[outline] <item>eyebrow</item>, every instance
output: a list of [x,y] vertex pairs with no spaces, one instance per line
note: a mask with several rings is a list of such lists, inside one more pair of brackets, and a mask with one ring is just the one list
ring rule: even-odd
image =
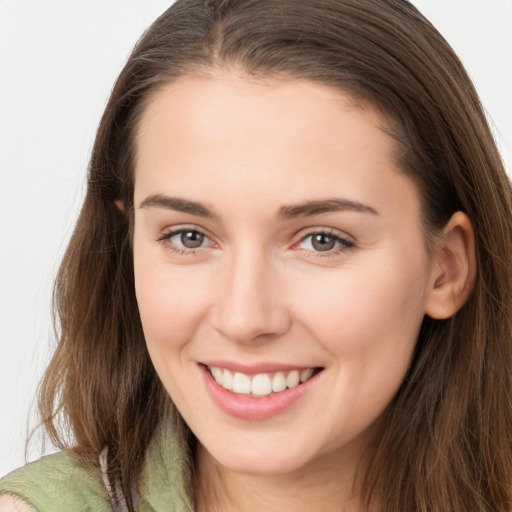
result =
[[371,207],[362,203],[345,199],[329,199],[325,200],[308,201],[303,203],[281,207],[279,211],[278,217],[285,220],[289,219],[302,217],[319,215],[332,212],[349,211],[379,215],[378,211]]
[[[296,218],[314,216],[332,212],[349,211],[379,215],[378,211],[371,207],[360,202],[344,199],[327,199],[325,200],[316,200],[280,207],[278,214],[278,218],[285,220]],[[140,205],[140,208],[163,208],[177,211],[201,217],[213,219],[218,217],[210,208],[201,203],[181,198],[168,196],[161,194],[149,195]]]
[[205,218],[217,218],[213,211],[201,203],[181,198],[167,196],[159,194],[149,196],[140,204],[140,208],[163,208],[177,211]]

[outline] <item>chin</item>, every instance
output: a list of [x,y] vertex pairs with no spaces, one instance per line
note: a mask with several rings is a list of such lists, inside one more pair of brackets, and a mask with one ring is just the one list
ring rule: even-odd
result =
[[264,450],[259,446],[250,447],[246,445],[243,449],[233,446],[229,450],[219,449],[208,450],[209,454],[221,465],[231,471],[242,474],[267,476],[272,475],[280,475],[294,472],[306,465],[308,461],[301,449],[299,453],[291,451],[289,445],[286,450],[283,445],[277,448],[270,446]]

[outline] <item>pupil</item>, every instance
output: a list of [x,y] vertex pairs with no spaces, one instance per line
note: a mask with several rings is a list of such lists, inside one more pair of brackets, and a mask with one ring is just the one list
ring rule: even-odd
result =
[[335,240],[327,235],[319,234],[314,235],[312,240],[312,244],[315,249],[319,251],[327,251],[333,249],[335,245]]
[[184,247],[189,248],[196,248],[201,246],[204,240],[204,235],[200,233],[193,231],[190,231],[181,233],[181,241]]

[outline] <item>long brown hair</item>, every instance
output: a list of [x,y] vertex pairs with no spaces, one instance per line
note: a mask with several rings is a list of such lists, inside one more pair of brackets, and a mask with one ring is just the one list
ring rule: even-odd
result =
[[[140,474],[147,446],[171,403],[157,376],[146,350],[134,291],[131,237],[133,190],[134,135],[146,103],[158,88],[178,78],[218,68],[234,68],[247,75],[307,79],[332,85],[385,114],[396,142],[401,169],[414,180],[421,194],[426,236],[442,228],[454,212],[461,209],[469,216],[476,232],[477,279],[472,295],[462,309],[448,321],[424,320],[410,370],[398,394],[388,408],[385,429],[373,448],[371,463],[361,481],[361,499],[368,510],[377,505],[382,512],[444,511],[509,511],[512,506],[512,191],[476,92],[457,56],[433,26],[405,0],[179,0],[151,26],[136,46],[115,85],[99,127],[90,164],[86,198],[56,282],[55,302],[60,342],[42,383],[39,405],[42,421],[54,443],[65,448],[65,429],[72,431],[74,450],[93,467],[103,446],[110,447],[111,471],[119,476],[124,490],[131,489]],[[123,213],[114,203],[122,200]],[[132,499],[126,492],[131,511]]]

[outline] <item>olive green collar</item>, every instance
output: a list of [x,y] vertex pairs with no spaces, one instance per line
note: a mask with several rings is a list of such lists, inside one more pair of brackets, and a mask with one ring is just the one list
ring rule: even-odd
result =
[[191,471],[187,451],[186,442],[169,427],[157,434],[148,449],[145,466],[142,475],[140,489],[139,512],[193,512],[192,498]]

